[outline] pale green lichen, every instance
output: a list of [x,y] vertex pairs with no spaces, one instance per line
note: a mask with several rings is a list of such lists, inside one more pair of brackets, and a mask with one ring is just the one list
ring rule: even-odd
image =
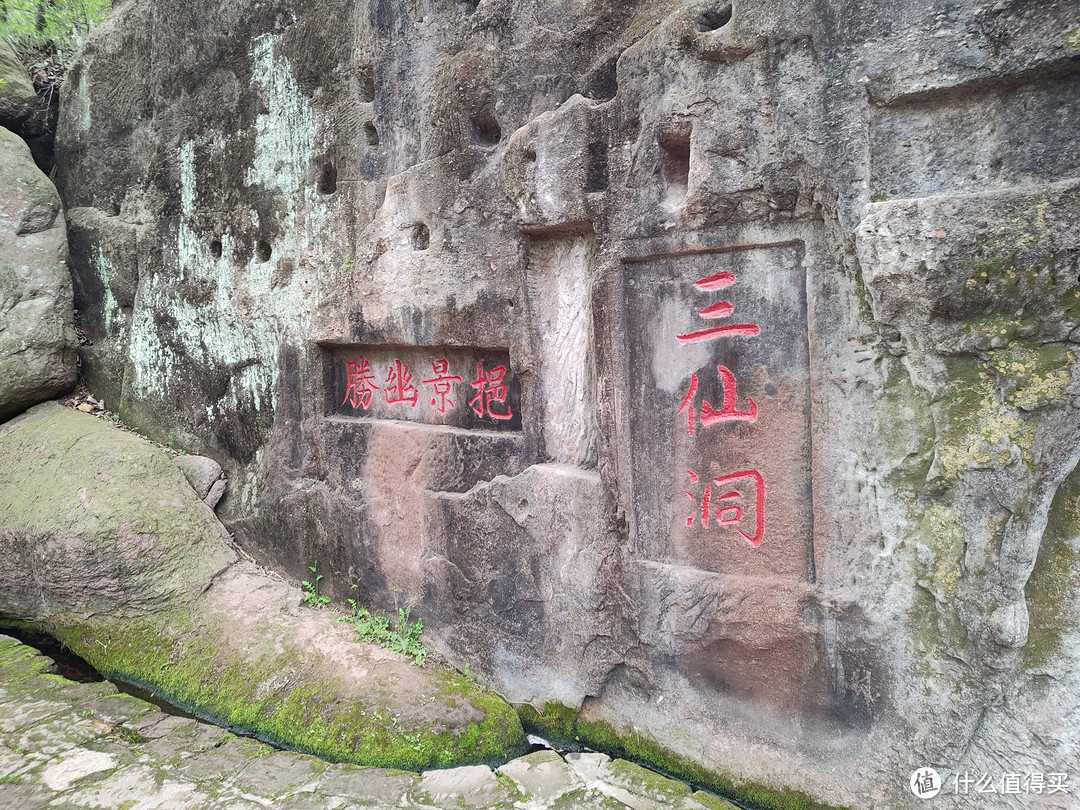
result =
[[91,260],[94,271],[100,280],[102,289],[100,301],[102,315],[106,332],[111,335],[121,335],[126,327],[125,321],[121,308],[112,291],[112,285],[118,274],[117,270],[106,255],[100,243],[94,246]]
[[275,46],[279,38],[269,35],[264,35],[254,40],[252,81],[261,98],[268,102],[267,111],[258,116],[255,123],[255,155],[246,178],[249,185],[276,188],[290,188],[296,192],[304,186],[303,175],[315,138],[314,118],[309,106],[305,102],[293,77],[289,62],[276,54]]
[[962,559],[964,544],[963,528],[951,509],[944,505],[933,504],[923,512],[919,533],[921,541],[933,554],[933,560],[930,566],[930,574],[935,594],[938,599],[950,600],[955,598],[959,583],[963,576]]
[[[210,254],[208,234],[198,221],[200,175],[197,158],[204,153],[225,153],[230,145],[220,136],[184,142],[179,153],[180,197],[181,207],[177,245],[179,281],[214,292],[209,301],[190,302],[177,295],[175,281],[152,276],[143,281],[131,331],[130,352],[134,368],[133,387],[142,399],[160,396],[162,387],[192,368],[229,368],[231,382],[220,401],[207,404],[207,417],[213,422],[218,412],[271,410],[276,407],[277,353],[283,336],[306,330],[310,324],[310,288],[292,278],[285,284],[274,285],[275,262],[262,259],[254,252],[246,266],[237,266],[236,259],[241,247],[231,232],[220,233],[221,255]],[[275,257],[298,256],[303,239],[297,231],[297,205],[314,202],[314,191],[305,187],[304,174],[312,159],[315,137],[314,115],[293,78],[290,63],[276,52],[277,37],[267,35],[257,38],[253,52],[253,88],[268,110],[255,121],[255,153],[245,180],[263,193],[278,193],[288,201],[281,227],[283,235],[273,247]],[[253,209],[254,227],[258,231],[258,215]],[[161,329],[161,319],[169,323],[169,330]],[[313,214],[308,225],[322,221]]]
[[1075,353],[1055,344],[1036,346],[1013,344],[1006,349],[992,354],[990,365],[1010,391],[1006,400],[1010,406],[1028,411],[1054,403],[1064,401],[1067,395],[1066,391],[1072,380],[1071,366],[1076,362]]

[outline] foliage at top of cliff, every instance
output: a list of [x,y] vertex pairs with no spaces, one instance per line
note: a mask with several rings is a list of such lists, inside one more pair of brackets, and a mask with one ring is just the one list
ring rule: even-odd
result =
[[101,22],[112,7],[112,0],[0,0],[0,37],[8,42],[23,61],[39,94],[46,94],[60,85],[74,55],[94,26]]

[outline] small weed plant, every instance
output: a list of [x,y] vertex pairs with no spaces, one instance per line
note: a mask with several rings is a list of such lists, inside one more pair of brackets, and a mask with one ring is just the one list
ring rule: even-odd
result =
[[319,589],[319,583],[324,577],[317,573],[317,564],[308,567],[313,576],[312,580],[306,580],[302,581],[304,592],[303,600],[306,605],[313,608],[321,607],[327,604],[331,601],[329,597],[320,594]]
[[[351,624],[362,640],[385,647],[408,657],[418,666],[423,666],[428,651],[420,640],[423,626],[422,618],[411,623],[411,608],[397,608],[398,617],[396,625],[392,627],[389,619],[384,613],[373,613],[367,609],[359,606],[355,599],[348,599],[351,614],[340,619]],[[355,583],[352,588],[357,589]]]
[[[341,621],[350,623],[362,640],[390,649],[410,658],[415,665],[422,666],[429,652],[420,640],[423,627],[422,619],[411,621],[411,608],[397,608],[397,620],[394,624],[384,613],[374,613],[366,608],[360,607],[356,599],[351,598],[347,600],[350,610],[348,615],[340,617]],[[302,581],[304,604],[312,608],[321,608],[331,601],[329,597],[320,593],[320,582],[324,577],[317,572],[317,564],[308,567],[313,578]],[[394,586],[395,601],[400,590]],[[350,587],[355,591],[359,587],[354,582]]]

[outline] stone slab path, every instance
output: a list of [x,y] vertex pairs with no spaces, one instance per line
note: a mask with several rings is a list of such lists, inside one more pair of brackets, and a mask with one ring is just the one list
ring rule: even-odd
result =
[[118,691],[110,682],[77,683],[51,673],[53,661],[12,638],[0,634],[0,808],[71,810],[90,807],[111,810],[251,810],[269,807],[291,810],[350,810],[354,808],[515,808],[519,810],[621,810],[736,810],[733,805],[631,763],[595,753],[561,755],[547,749],[514,760],[495,770],[482,765],[415,774],[329,763],[307,755],[281,751],[202,722],[162,713],[154,705]]

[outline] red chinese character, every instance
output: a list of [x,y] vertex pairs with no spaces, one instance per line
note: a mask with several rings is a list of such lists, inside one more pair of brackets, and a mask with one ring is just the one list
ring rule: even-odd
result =
[[469,405],[480,418],[484,418],[485,414],[496,420],[510,420],[513,415],[508,405],[506,414],[500,414],[493,411],[491,407],[492,403],[505,404],[508,393],[508,387],[502,383],[506,372],[506,368],[501,366],[495,367],[488,375],[483,371],[482,363],[477,363],[477,379],[472,382],[471,386],[478,390],[478,394],[470,400]]
[[[723,491],[728,485],[741,481],[752,481],[755,489],[755,534],[751,537],[739,529],[739,533],[753,549],[759,548],[764,538],[765,485],[762,476],[754,470],[740,472],[714,479],[706,488],[702,496],[700,511],[692,514],[686,520],[687,527],[691,527],[696,519],[700,519],[702,528],[708,528],[713,516],[718,526],[736,526],[742,521],[744,512],[741,506],[729,502],[743,497],[738,491],[728,491],[716,498],[720,504],[714,516],[709,512],[712,502],[712,487],[717,486]],[[689,469],[687,473],[693,485],[699,482],[699,477]],[[685,489],[685,494],[693,501],[696,495]]]
[[[758,548],[763,540],[764,530],[765,486],[762,477],[759,472],[752,470],[737,472],[714,480],[713,485],[723,488],[725,485],[745,480],[753,482],[755,491],[755,533],[753,537],[740,530],[739,533],[752,548]],[[742,513],[740,507],[722,506],[717,513],[717,522],[721,525],[731,525],[731,520],[722,520],[723,513],[729,509],[738,509],[738,517],[741,521]],[[718,498],[721,502],[743,497],[737,491],[726,492]]]
[[373,393],[379,390],[378,386],[374,384],[375,378],[371,371],[370,364],[363,356],[359,356],[357,362],[347,362],[347,392],[341,404],[349,401],[354,409],[360,407],[365,410],[369,408]]
[[[716,411],[707,400],[703,400],[701,410],[701,424],[707,427],[718,422],[729,420],[756,422],[757,408],[752,399],[748,398],[748,410],[739,412],[735,408],[735,391],[736,383],[734,375],[729,369],[721,365],[717,368],[722,381],[724,400],[722,410]],[[694,436],[694,409],[693,400],[698,388],[698,378],[692,373],[689,391],[680,408],[678,414],[688,411],[688,431],[690,436]]]
[[436,397],[431,400],[431,405],[438,408],[440,414],[445,414],[447,408],[455,408],[454,402],[448,399],[451,388],[450,382],[462,382],[459,376],[448,374],[449,369],[448,360],[442,359],[431,363],[436,378],[422,381],[423,385],[433,385]]
[[[737,324],[728,326],[707,329],[676,336],[681,343],[695,343],[726,336],[756,336],[760,334],[760,328],[755,324]],[[722,272],[695,282],[695,286],[704,291],[720,290],[732,285],[737,281],[733,273]],[[707,319],[717,319],[726,317],[732,314],[734,308],[729,302],[719,302],[699,311],[701,317]]]
[[404,403],[409,403],[411,408],[415,408],[418,400],[418,392],[412,383],[412,377],[408,367],[398,359],[389,367],[384,394],[387,405],[392,405]]

